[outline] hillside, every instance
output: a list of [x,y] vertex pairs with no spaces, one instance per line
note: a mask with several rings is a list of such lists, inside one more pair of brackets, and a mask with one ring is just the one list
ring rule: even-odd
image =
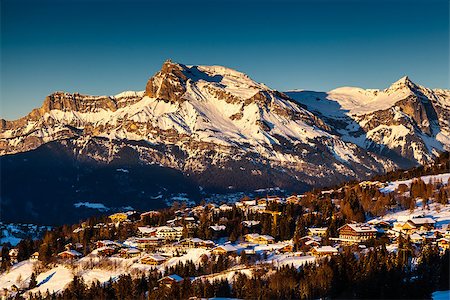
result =
[[[183,207],[178,206],[139,214],[132,212],[122,213],[128,218],[117,221],[113,217],[93,218],[79,224],[66,225],[47,232],[43,238],[34,242],[22,241],[16,248],[19,254],[14,262],[8,245],[3,245],[2,268],[7,270],[0,274],[0,286],[4,295],[42,298],[48,292],[58,299],[71,299],[101,297],[134,298],[149,295],[150,299],[202,297],[275,298],[301,298],[322,297],[363,298],[388,295],[398,298],[429,297],[434,290],[448,289],[448,266],[450,238],[450,172],[394,181],[368,181],[349,183],[338,189],[318,190],[288,197],[267,196],[253,199],[245,198],[238,202],[218,205],[213,203]],[[362,234],[348,239],[346,227],[360,229]],[[269,212],[279,212],[278,223]]]
[[[432,90],[415,84],[407,78],[403,78],[384,91],[341,88],[327,93],[307,92],[279,92],[253,80],[243,73],[222,66],[188,66],[170,61],[165,62],[160,70],[148,80],[145,91],[137,92],[124,92],[114,96],[94,96],[56,92],[46,97],[42,106],[16,121],[0,120],[0,160],[3,178],[8,182],[2,182],[2,218],[8,217],[9,221],[43,222],[53,209],[63,208],[67,212],[75,203],[92,202],[115,208],[130,206],[134,208],[159,207],[164,201],[181,193],[193,196],[198,202],[209,193],[245,192],[275,187],[290,191],[303,192],[312,188],[334,185],[345,181],[365,179],[391,170],[429,163],[449,146],[449,92],[445,90]],[[77,209],[72,218],[88,216]],[[19,188],[24,182],[31,183],[30,188],[24,190]],[[96,178],[93,185],[86,185],[90,178]],[[41,162],[49,162],[45,171]],[[121,173],[116,169],[125,169],[131,172]],[[39,210],[47,210],[44,218]],[[55,217],[51,223],[62,222]],[[116,182],[112,187],[107,182]]]

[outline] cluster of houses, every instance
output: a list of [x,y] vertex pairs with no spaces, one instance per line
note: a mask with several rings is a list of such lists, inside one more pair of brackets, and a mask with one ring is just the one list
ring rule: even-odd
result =
[[[256,233],[254,229],[233,244],[217,238],[222,233],[226,230],[226,221],[208,227],[213,234],[211,240],[205,240],[193,237],[182,238],[188,236],[193,236],[191,230],[198,226],[198,217],[200,212],[204,211],[205,206],[196,206],[192,208],[188,207],[175,212],[175,218],[167,221],[165,226],[139,226],[135,235],[123,241],[115,241],[103,240],[95,242],[95,250],[91,253],[100,257],[108,257],[113,256],[136,260],[143,264],[154,266],[161,265],[173,256],[184,254],[190,249],[199,248],[205,249],[216,255],[239,255],[243,253],[249,255],[277,253],[290,253],[294,255],[312,255],[318,257],[333,255],[340,252],[341,246],[358,245],[386,235],[394,245],[399,236],[407,237],[414,244],[434,243],[444,250],[450,248],[450,228],[435,228],[436,222],[432,217],[419,214],[399,217],[391,220],[375,219],[365,223],[349,223],[338,228],[338,236],[330,237],[327,227],[316,227],[308,229],[308,235],[300,238],[300,247],[294,247],[293,241],[276,241],[273,236]],[[299,203],[301,196],[294,195],[286,198],[270,196],[259,199],[244,199],[233,204],[226,204],[216,205],[211,203],[207,205],[212,212],[222,212],[239,209],[244,212],[261,213],[268,213],[272,215],[275,223],[282,213],[268,210],[268,204],[273,203]],[[140,214],[134,211],[116,213],[109,216],[110,223],[106,224],[99,223],[93,226],[102,227],[115,226],[119,223],[147,223],[142,221],[154,218],[161,213],[157,211],[151,211]],[[72,260],[80,258],[83,251],[81,244],[67,244],[65,251],[58,254],[59,259]],[[261,221],[248,219],[241,222],[248,229],[259,226]],[[17,249],[11,249],[10,256],[12,261],[17,262]],[[34,253],[31,258],[37,260],[40,254]],[[84,225],[73,232],[79,233]],[[300,251],[294,252],[295,248]]]

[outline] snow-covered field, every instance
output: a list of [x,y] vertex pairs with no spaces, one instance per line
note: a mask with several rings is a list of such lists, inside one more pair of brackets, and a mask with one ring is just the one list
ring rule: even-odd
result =
[[[404,184],[410,187],[412,182],[415,179],[408,179],[410,180],[405,180],[390,182],[384,187],[379,190],[382,192],[387,193],[395,191],[399,186],[400,184]],[[436,175],[422,176],[421,179],[427,184],[429,184],[431,180],[432,182],[441,181],[444,183],[442,184],[447,184],[450,178],[450,173],[445,173],[443,174]]]
[[317,257],[311,256],[294,256],[290,254],[283,254],[281,255],[275,255],[268,260],[268,262],[270,262],[274,264],[274,265],[278,267],[287,266],[292,266],[296,268],[299,268],[306,264],[315,262],[316,258]]

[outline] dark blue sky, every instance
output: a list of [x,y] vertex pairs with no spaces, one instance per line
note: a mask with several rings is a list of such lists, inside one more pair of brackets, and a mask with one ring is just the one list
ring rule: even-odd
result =
[[126,90],[143,90],[148,78],[156,72],[167,58],[186,64],[224,65],[245,72],[258,81],[280,90],[299,88],[324,91],[343,85],[359,86],[369,88],[384,88],[404,75],[409,75],[413,81],[429,87],[449,88],[449,4],[447,0],[339,1],[230,1],[105,1],[45,0],[39,1],[1,0],[1,118],[12,119],[25,115],[33,108],[40,106],[45,96],[56,90],[94,94],[113,94]]

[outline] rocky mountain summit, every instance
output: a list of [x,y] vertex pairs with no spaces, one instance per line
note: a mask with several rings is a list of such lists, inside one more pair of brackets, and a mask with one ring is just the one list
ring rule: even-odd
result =
[[300,191],[308,186],[327,185],[350,179],[363,178],[395,168],[425,163],[449,147],[449,106],[450,92],[446,90],[432,90],[416,85],[405,76],[385,90],[366,90],[355,88],[340,88],[327,93],[300,91],[283,93],[256,82],[243,73],[222,66],[191,66],[175,63],[169,60],[164,63],[160,71],[148,80],[145,92],[126,92],[113,96],[93,96],[56,92],[46,98],[42,106],[19,120],[0,122],[0,153],[7,156],[35,149],[46,143],[57,143],[77,160],[108,164],[120,159],[124,149],[133,157],[132,162],[145,165],[157,165],[181,171],[203,187],[211,188],[244,190],[276,186]]
[[295,91],[286,93],[322,119],[339,135],[346,141],[351,142],[371,152],[390,158],[400,166],[411,164],[426,164],[432,161],[438,153],[450,150],[450,91],[439,89],[432,90],[416,84],[405,76],[384,90],[364,89],[349,87],[338,88],[327,93],[320,93],[308,91]]

